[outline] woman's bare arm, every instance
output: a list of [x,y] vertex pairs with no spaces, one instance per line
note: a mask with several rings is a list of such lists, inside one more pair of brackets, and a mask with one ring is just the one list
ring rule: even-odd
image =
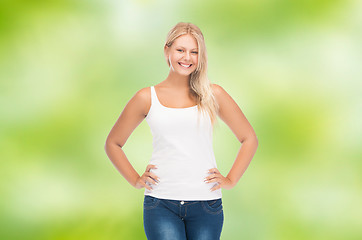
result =
[[[143,120],[146,116],[150,107],[150,100],[151,98],[149,89],[143,88],[136,93],[129,101],[111,130],[106,140],[105,147],[106,154],[113,164],[126,180],[133,186],[137,188],[145,187],[151,189],[148,185],[146,185],[145,179],[139,179],[141,178],[128,160],[122,148],[125,144],[128,138],[134,130]],[[158,179],[154,174],[150,172],[149,167],[145,170],[148,172],[146,177],[151,176],[155,179]],[[153,179],[147,179],[147,181],[152,182]]]
[[[233,165],[226,178],[231,181],[229,181],[230,186],[225,187],[227,188],[231,188],[236,185],[239,180],[244,173],[253,157],[256,151],[258,145],[258,141],[255,133],[252,127],[236,103],[228,93],[220,86],[216,84],[212,84],[215,97],[219,105],[219,111],[218,115],[229,127],[242,145],[239,150]],[[218,172],[215,168],[215,175],[211,174],[208,179],[217,178]],[[223,186],[218,185],[216,188],[212,188],[215,190]],[[214,180],[209,182],[219,181],[219,178]]]

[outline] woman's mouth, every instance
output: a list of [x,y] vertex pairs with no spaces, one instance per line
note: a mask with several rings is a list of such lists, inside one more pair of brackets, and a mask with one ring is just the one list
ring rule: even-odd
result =
[[179,65],[185,68],[189,68],[193,65],[191,64],[183,64],[179,62],[178,63]]

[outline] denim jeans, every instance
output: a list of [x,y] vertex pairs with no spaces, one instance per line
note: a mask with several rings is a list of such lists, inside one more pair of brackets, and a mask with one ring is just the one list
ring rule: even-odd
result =
[[161,199],[146,195],[144,196],[143,215],[144,229],[148,240],[219,240],[221,233],[224,220],[223,207],[221,198],[212,200],[198,201],[184,201]]

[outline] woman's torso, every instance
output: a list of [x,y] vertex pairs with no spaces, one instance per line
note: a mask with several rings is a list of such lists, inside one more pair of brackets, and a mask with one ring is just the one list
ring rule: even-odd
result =
[[160,179],[159,185],[152,185],[153,190],[146,189],[144,194],[164,199],[183,200],[209,200],[221,198],[221,189],[211,192],[210,190],[216,183],[205,183],[204,178],[209,175],[207,170],[217,167],[213,151],[213,146],[212,139],[213,129],[209,115],[202,113],[198,114],[198,105],[184,108],[175,108],[167,107],[161,104],[158,97],[154,86],[151,86],[151,107],[145,119],[150,127],[153,138],[153,152],[149,163],[157,166],[157,169],[151,169]]

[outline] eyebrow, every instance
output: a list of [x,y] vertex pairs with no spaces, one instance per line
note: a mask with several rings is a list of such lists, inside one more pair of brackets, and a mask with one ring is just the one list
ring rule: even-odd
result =
[[[179,46],[175,47],[178,48],[183,48],[185,47]],[[198,50],[198,48],[192,48],[194,49],[190,49],[193,50]]]

